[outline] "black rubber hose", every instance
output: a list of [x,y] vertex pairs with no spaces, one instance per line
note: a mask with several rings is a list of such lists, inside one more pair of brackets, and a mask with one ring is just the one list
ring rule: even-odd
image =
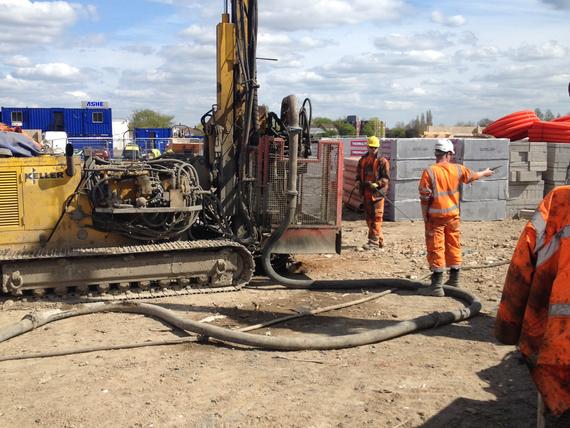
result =
[[[260,335],[240,332],[200,322],[179,318],[173,311],[154,305],[136,302],[124,303],[105,302],[82,305],[73,310],[61,312],[57,311],[46,314],[31,314],[23,318],[20,322],[0,329],[0,342],[4,341],[51,322],[71,317],[93,313],[112,312],[135,313],[158,318],[181,329],[199,334],[206,338],[211,338],[225,342],[272,350],[291,351],[340,349],[377,343],[405,335],[417,331],[465,320],[474,316],[481,310],[481,304],[477,298],[465,290],[444,285],[445,295],[462,300],[469,306],[451,311],[439,312],[421,316],[411,320],[400,321],[393,325],[361,333],[333,337],[325,336],[304,335],[293,337],[280,337]],[[312,289],[338,289],[372,287],[386,287],[416,290],[424,284],[403,280],[389,280],[341,281],[322,281],[313,285]]]
[[[280,225],[272,234],[262,249],[261,263],[266,274],[275,281],[290,287],[298,287],[305,288],[311,286],[314,281],[310,279],[294,279],[285,277],[277,273],[271,264],[271,255],[276,244],[282,236],[293,220],[296,212],[297,204],[297,166],[299,135],[298,130],[294,129],[290,134],[289,139],[289,158],[287,200],[287,212]],[[298,119],[297,115],[293,115],[294,124],[290,124],[291,128],[298,128]]]

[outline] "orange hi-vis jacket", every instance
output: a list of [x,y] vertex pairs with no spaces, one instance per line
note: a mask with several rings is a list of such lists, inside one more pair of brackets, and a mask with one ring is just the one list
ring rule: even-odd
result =
[[454,217],[459,215],[459,211],[460,187],[461,183],[467,184],[479,178],[476,173],[462,165],[453,163],[436,163],[424,170],[419,183],[419,191],[421,204],[428,207],[428,217],[447,218]]
[[548,408],[555,414],[561,414],[570,409],[570,186],[560,186],[547,195],[538,208],[533,218],[525,227],[518,241],[506,278],[495,327],[495,335],[502,342],[508,344],[518,344],[521,352],[530,364],[532,377]]
[[[389,181],[390,167],[389,161],[383,157],[378,157],[367,154],[360,158],[357,167],[357,179],[362,184],[367,182],[374,183],[378,183],[379,189],[387,187]],[[383,198],[383,195],[379,192],[373,192],[365,187],[364,192],[365,195],[373,200],[379,200]]]

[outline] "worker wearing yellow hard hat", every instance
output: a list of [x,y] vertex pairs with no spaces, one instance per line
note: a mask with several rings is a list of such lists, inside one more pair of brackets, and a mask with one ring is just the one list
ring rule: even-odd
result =
[[384,211],[384,199],[387,190],[390,177],[390,166],[388,160],[383,157],[378,157],[378,151],[380,144],[380,140],[375,136],[368,137],[368,153],[361,157],[357,165],[356,183],[363,198],[363,202],[366,221],[368,228],[368,242],[362,247],[365,249],[383,248],[384,244],[384,237],[382,231],[382,223]]
[[380,146],[380,141],[377,136],[372,136],[368,138],[368,147],[373,148],[379,148]]
[[161,155],[161,153],[159,149],[154,148],[154,149],[151,150],[148,155],[149,159],[156,159],[160,157]]

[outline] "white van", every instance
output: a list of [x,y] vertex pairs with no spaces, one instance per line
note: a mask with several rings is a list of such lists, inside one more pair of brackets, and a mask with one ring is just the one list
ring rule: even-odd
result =
[[65,153],[65,148],[68,141],[68,137],[66,132],[60,131],[46,131],[43,135],[43,143],[46,144],[52,148],[54,153]]

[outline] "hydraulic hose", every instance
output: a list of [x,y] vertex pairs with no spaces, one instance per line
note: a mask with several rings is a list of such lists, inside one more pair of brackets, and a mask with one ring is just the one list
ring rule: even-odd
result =
[[[0,342],[4,341],[54,321],[87,314],[111,312],[136,313],[160,319],[178,328],[198,334],[205,338],[211,338],[225,342],[265,349],[287,351],[341,349],[381,342],[417,331],[465,320],[474,316],[481,310],[481,304],[476,297],[465,290],[444,285],[446,295],[464,301],[468,306],[451,311],[441,312],[420,316],[411,320],[400,321],[393,325],[361,333],[333,337],[325,336],[304,335],[293,337],[276,337],[241,332],[196,321],[180,318],[172,311],[155,305],[136,302],[103,302],[81,305],[74,309],[66,311],[55,310],[42,314],[33,313],[26,316],[19,322],[0,329]],[[382,279],[381,280],[323,281],[313,284],[312,289],[340,289],[370,287],[385,287],[416,290],[424,284],[405,280]]]
[[269,277],[278,282],[289,287],[305,288],[311,286],[314,281],[310,279],[294,279],[285,277],[277,273],[271,264],[271,256],[274,247],[294,219],[297,206],[297,170],[298,148],[300,129],[298,126],[298,119],[297,115],[293,115],[293,122],[290,126],[289,131],[289,160],[287,192],[287,209],[286,214],[278,228],[274,231],[264,246],[262,252],[261,261],[264,271]]

